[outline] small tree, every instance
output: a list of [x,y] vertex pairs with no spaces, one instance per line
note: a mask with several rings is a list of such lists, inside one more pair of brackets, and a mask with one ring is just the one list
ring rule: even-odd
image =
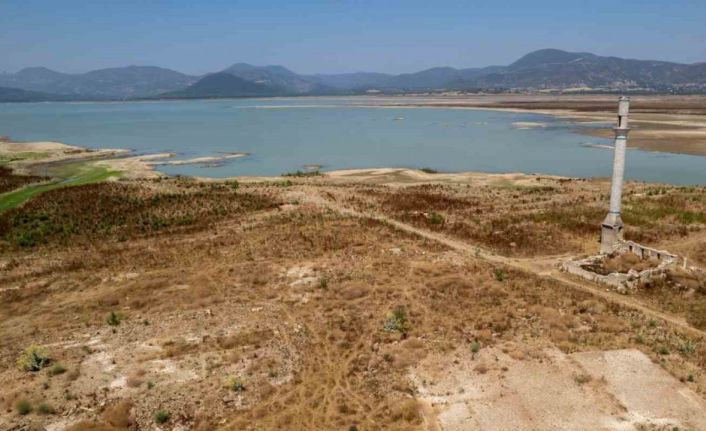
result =
[[35,372],[40,370],[49,364],[50,358],[48,351],[43,347],[35,345],[32,345],[26,349],[18,359],[17,363],[24,371]]

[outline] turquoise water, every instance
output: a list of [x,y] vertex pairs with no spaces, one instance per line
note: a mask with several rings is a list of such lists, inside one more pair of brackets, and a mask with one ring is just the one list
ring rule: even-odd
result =
[[[355,99],[265,99],[100,103],[56,103],[0,104],[0,133],[22,141],[50,140],[94,148],[129,148],[139,153],[176,152],[180,159],[246,151],[250,156],[212,167],[192,165],[166,166],[160,169],[166,173],[220,177],[238,175],[274,175],[298,170],[309,164],[321,165],[323,170],[375,167],[428,167],[442,171],[471,171],[543,173],[583,177],[610,176],[613,152],[606,149],[587,147],[586,144],[611,144],[608,140],[583,136],[575,132],[576,126],[548,116],[491,111],[435,108],[382,108],[354,106]],[[631,179],[679,184],[706,184],[706,157],[629,150],[625,175]],[[546,122],[547,127],[521,130],[513,126],[514,122]]]

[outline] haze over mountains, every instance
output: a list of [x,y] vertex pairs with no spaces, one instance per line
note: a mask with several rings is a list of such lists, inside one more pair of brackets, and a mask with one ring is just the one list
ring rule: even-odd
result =
[[580,91],[628,91],[702,93],[706,92],[706,63],[685,64],[648,60],[636,60],[600,56],[589,53],[575,53],[552,49],[543,49],[526,55],[510,65],[462,69],[439,67],[418,72],[397,75],[366,72],[354,73],[301,75],[281,66],[254,66],[240,62],[218,72],[201,76],[192,76],[171,70],[152,66],[133,66],[97,70],[81,74],[67,74],[40,67],[27,68],[15,73],[0,74],[0,101],[93,100],[117,100],[151,98],[196,98],[358,94],[373,92],[394,93],[429,91],[530,91],[535,90]]

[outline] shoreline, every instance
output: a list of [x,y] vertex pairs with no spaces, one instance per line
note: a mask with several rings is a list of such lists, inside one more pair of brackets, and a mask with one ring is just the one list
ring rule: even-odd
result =
[[[527,94],[476,95],[440,94],[442,95],[357,96],[314,96],[258,98],[247,99],[262,101],[293,100],[344,101],[327,107],[352,108],[399,109],[461,109],[545,115],[566,120],[576,126],[576,132],[585,136],[612,139],[617,96],[613,95],[561,95]],[[631,131],[628,146],[648,151],[697,156],[706,156],[706,96],[631,96],[633,103],[631,110]],[[59,103],[143,103],[244,100],[243,99],[206,99],[94,102],[54,102]],[[263,106],[262,109],[280,109],[318,107],[314,105],[293,106]],[[589,124],[606,126],[604,127],[584,127]]]
[[[133,150],[125,149],[94,149],[65,144],[52,141],[30,142],[14,142],[7,140],[0,143],[0,166],[4,165],[12,168],[15,174],[41,176],[64,180],[69,177],[55,174],[63,166],[88,166],[116,173],[105,179],[109,181],[120,179],[133,180],[150,180],[162,178],[169,178],[174,176],[158,170],[160,166],[201,165],[210,166],[251,155],[243,152],[225,153],[219,156],[207,156],[173,160],[175,153],[161,153],[133,155]],[[445,183],[488,184],[509,181],[516,182],[522,179],[557,179],[587,181],[602,181],[609,177],[575,177],[539,172],[446,171],[428,172],[416,167],[365,167],[363,168],[341,168],[328,171],[320,171],[319,177],[330,183],[345,183],[349,182],[379,184],[400,185],[431,183]],[[236,180],[243,183],[288,181],[292,179],[283,173],[278,175],[235,175],[224,177],[214,177],[195,175],[184,175],[200,182],[224,182]],[[523,128],[545,127],[542,123],[520,122],[512,127]],[[679,186],[679,184],[637,180],[629,180],[636,182]],[[4,163],[2,158],[18,154],[24,157]],[[609,146],[596,145],[597,149],[610,149]],[[318,177],[303,176],[309,180],[314,180]],[[699,187],[703,184],[691,184]]]

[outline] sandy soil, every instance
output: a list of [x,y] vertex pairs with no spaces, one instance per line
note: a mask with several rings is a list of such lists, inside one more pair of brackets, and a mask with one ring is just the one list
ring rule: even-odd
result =
[[466,349],[460,349],[450,355],[428,357],[411,371],[412,379],[419,384],[420,397],[433,408],[427,422],[438,424],[440,430],[457,431],[472,429],[483,430],[637,430],[650,425],[681,429],[706,429],[706,402],[676,379],[666,373],[641,352],[634,350],[623,350],[566,354],[552,347],[536,348],[528,353],[527,346],[509,344],[481,350],[476,356]]

